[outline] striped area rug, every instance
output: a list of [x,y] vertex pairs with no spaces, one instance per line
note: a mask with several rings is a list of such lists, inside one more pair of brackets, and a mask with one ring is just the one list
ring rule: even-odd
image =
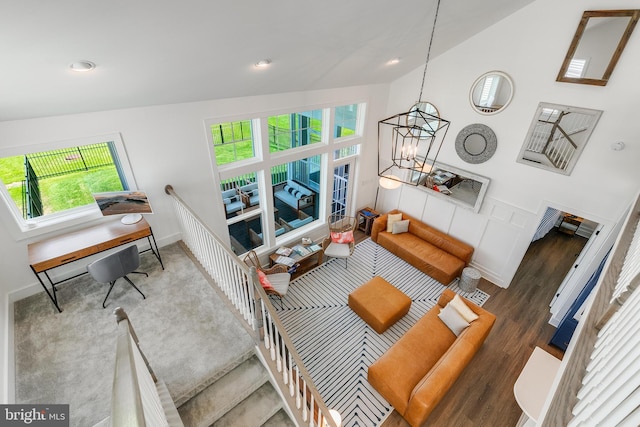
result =
[[[357,246],[345,269],[345,259],[332,259],[292,282],[282,306],[275,304],[283,323],[314,382],[329,408],[339,410],[345,427],[370,427],[380,425],[394,409],[367,382],[367,368],[376,360],[436,303],[445,286],[415,268],[369,239]],[[347,306],[348,293],[375,276],[380,276],[398,288],[412,299],[411,310],[402,319],[382,334],[377,334]],[[467,293],[461,290],[455,281],[448,287],[481,307],[490,296],[479,289],[473,293]]]

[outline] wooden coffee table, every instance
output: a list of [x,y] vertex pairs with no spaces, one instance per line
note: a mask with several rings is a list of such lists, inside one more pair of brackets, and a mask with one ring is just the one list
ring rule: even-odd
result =
[[[306,272],[322,264],[323,262],[324,252],[321,245],[317,243],[313,243],[309,245],[304,245],[300,242],[293,246],[292,245],[293,252],[289,255],[298,265],[295,272],[292,273],[292,279],[297,277]],[[270,266],[275,265],[277,260],[280,255],[274,253],[269,256]],[[301,254],[294,250],[299,247],[304,248],[309,252]],[[310,250],[313,247],[318,247],[318,249]]]

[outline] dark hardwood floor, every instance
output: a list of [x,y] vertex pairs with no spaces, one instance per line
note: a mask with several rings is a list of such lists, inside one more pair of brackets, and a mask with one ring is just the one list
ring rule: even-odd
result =
[[[425,425],[465,427],[469,426],[514,427],[522,412],[513,395],[513,385],[536,345],[561,359],[564,352],[548,344],[555,330],[549,323],[549,304],[555,292],[586,242],[584,238],[577,236],[571,237],[553,230],[544,238],[532,243],[508,288],[504,289],[482,279],[479,288],[489,293],[490,297],[484,307],[496,315],[497,319],[493,329],[482,347],[428,419]],[[409,425],[395,410],[384,423],[383,427],[404,427]],[[358,242],[367,237],[359,231],[356,237]]]

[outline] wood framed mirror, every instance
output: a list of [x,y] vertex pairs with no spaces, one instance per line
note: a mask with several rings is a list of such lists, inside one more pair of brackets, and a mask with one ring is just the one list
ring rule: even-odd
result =
[[606,85],[633,31],[640,16],[640,10],[615,10],[585,11],[579,24],[557,77],[556,81],[604,86]]

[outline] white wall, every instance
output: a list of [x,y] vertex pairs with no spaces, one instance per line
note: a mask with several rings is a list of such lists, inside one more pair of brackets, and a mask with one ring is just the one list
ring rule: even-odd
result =
[[[439,158],[442,162],[491,178],[484,205],[478,214],[466,212],[407,187],[381,195],[384,210],[396,207],[421,215],[426,220],[474,245],[476,249],[472,263],[483,272],[483,276],[504,287],[509,285],[547,205],[561,206],[565,210],[606,225],[602,233],[606,234],[621,217],[638,189],[640,170],[637,165],[640,154],[637,113],[640,90],[636,77],[640,64],[640,30],[634,32],[607,86],[601,87],[555,82],[556,77],[583,11],[603,9],[603,3],[595,0],[557,2],[550,0],[538,0],[431,61],[428,70],[422,100],[432,102],[439,110],[442,117],[452,122]],[[603,114],[571,175],[565,176],[515,162],[539,101],[603,110]],[[515,84],[514,99],[505,110],[493,116],[483,116],[473,111],[468,100],[471,86],[480,75],[490,70],[500,70],[510,75]],[[481,123],[493,128],[498,140],[497,152],[488,162],[476,165],[466,163],[457,156],[454,145],[457,132],[471,123]],[[388,115],[409,110],[419,92],[423,69],[420,68],[392,84]],[[605,5],[612,9],[637,9],[637,1],[623,0]],[[613,152],[609,145],[616,141],[624,141],[627,149]]]
[[[214,231],[226,236],[226,228],[223,209],[215,195],[212,165],[206,139],[205,119],[243,115],[247,118],[253,118],[270,111],[286,109],[293,111],[311,106],[332,104],[343,105],[356,102],[367,102],[367,114],[371,124],[365,130],[365,141],[362,154],[363,163],[375,166],[377,156],[376,121],[383,117],[389,87],[380,85],[331,90],[169,105],[7,122],[0,122],[0,149],[16,146],[23,146],[117,132],[121,134],[139,188],[147,192],[155,213],[146,217],[160,246],[176,241],[179,237],[179,231],[168,196],[164,192],[165,184],[171,184],[178,193]],[[11,237],[17,234],[16,225],[10,221],[2,221],[0,230],[0,304],[6,299],[10,302],[41,290],[41,286],[29,268],[27,257],[27,243],[45,236],[22,240]],[[377,182],[375,167],[359,167],[355,207],[373,204]],[[2,304],[0,326],[2,346],[1,367],[6,367],[6,305]],[[0,392],[0,402],[10,398],[4,386]],[[0,377],[0,384],[6,384],[5,378]],[[6,375],[3,368],[0,375]]]

